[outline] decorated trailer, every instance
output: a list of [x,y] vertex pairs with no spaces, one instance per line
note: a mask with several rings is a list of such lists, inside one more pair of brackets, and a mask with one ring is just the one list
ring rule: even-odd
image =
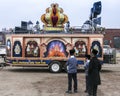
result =
[[[46,13],[41,16],[41,20],[44,24],[42,31],[39,30],[39,23],[37,22],[35,27],[38,32],[36,33],[30,28],[30,30],[27,30],[24,32],[25,28],[29,28],[30,26],[23,26],[24,30],[15,31],[15,34],[7,34],[6,37],[7,52],[6,63],[11,66],[30,66],[39,67],[37,66],[43,67],[47,67],[49,68],[51,72],[59,72],[64,68],[65,70],[65,64],[69,57],[69,50],[74,48],[75,50],[75,55],[78,60],[78,64],[84,64],[85,56],[86,54],[90,54],[93,48],[99,51],[97,55],[101,62],[103,61],[103,51],[102,53],[103,45],[103,35],[101,34],[97,34],[89,33],[89,31],[87,29],[85,34],[85,31],[84,34],[79,30],[81,32],[76,33],[75,31],[70,28],[70,22],[68,21],[68,17],[62,12],[64,12],[62,8],[56,3],[52,3],[51,6],[46,9]],[[67,24],[66,29],[64,26],[65,22]],[[30,22],[28,22],[28,24],[33,24]],[[24,33],[24,34],[20,34],[20,33]],[[23,25],[27,25],[27,22],[26,24]],[[28,35],[27,33],[28,31]]]
[[12,34],[10,35],[11,34],[7,35],[6,36],[7,52],[6,63],[11,66],[24,66],[45,67],[49,67],[50,71],[55,72],[60,72],[65,66],[65,64],[69,56],[69,50],[74,48],[75,50],[75,55],[78,60],[78,64],[84,64],[85,56],[85,54],[90,54],[90,53],[93,48],[98,50],[98,56],[101,61],[103,60],[102,48],[103,46],[103,35],[99,34]]

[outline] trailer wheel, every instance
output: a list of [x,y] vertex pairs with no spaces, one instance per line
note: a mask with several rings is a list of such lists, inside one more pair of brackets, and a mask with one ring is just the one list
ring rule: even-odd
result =
[[64,71],[67,72],[68,72],[68,66],[66,65],[64,65]]
[[49,68],[51,72],[56,73],[60,72],[62,68],[60,62],[56,61],[54,61],[50,63]]

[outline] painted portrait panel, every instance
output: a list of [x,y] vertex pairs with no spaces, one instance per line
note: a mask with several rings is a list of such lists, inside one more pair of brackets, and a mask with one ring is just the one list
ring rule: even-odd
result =
[[91,47],[91,52],[92,50],[92,49],[96,49],[98,52],[97,56],[100,57],[102,57],[102,49],[101,45],[99,41],[93,41]]
[[25,41],[25,57],[40,57],[40,50],[39,43],[40,39],[38,38],[32,39],[34,38],[26,38]]
[[14,41],[13,50],[13,57],[22,57],[22,46],[20,41]]
[[10,39],[7,39],[6,46],[7,44],[7,56],[10,57],[11,55],[11,43]]
[[76,41],[74,45],[75,52],[75,56],[78,57],[85,57],[85,54],[87,54],[87,47],[85,42],[83,41],[79,41],[81,40],[77,41]]
[[54,40],[50,42],[47,44],[47,49],[45,55],[45,57],[67,57],[68,55],[68,53],[67,53],[65,44],[61,41],[57,40]]

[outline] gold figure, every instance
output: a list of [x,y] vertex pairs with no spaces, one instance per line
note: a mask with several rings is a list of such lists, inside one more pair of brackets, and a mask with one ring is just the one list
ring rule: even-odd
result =
[[15,46],[14,52],[15,50],[15,54],[20,54],[20,50],[21,52],[20,47],[18,44]]

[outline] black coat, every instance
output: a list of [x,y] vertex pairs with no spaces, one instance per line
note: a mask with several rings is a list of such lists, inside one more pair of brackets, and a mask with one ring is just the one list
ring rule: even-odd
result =
[[93,57],[90,61],[88,71],[88,78],[89,84],[96,85],[100,85],[101,83],[100,74],[101,66],[100,61],[96,58],[98,57]]

